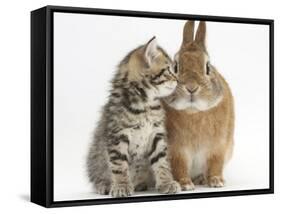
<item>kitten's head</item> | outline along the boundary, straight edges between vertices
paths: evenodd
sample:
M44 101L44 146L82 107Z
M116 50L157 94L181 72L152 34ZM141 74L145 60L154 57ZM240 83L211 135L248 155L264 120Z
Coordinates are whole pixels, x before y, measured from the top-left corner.
M149 87L153 90L154 95L157 97L165 97L171 94L175 89L177 85L177 72L173 62L166 52L162 48L157 45L156 38L154 37L145 44L141 46L134 51L127 60L128 75L128 79L131 81L143 82L147 83Z

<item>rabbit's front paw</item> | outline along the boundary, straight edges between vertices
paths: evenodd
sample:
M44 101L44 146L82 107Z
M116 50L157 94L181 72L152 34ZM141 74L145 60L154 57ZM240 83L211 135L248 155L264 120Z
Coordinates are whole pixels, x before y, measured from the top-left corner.
M157 188L160 193L167 194L174 194L180 192L181 188L178 182L177 182L173 180L174 181L171 181L167 183L159 184L161 185L157 186Z
M220 176L211 176L213 177L209 177L208 180L208 185L211 187L223 187L224 185L224 179Z
M112 186L110 191L110 195L113 197L126 197L132 195L133 193L134 188L133 187L131 184L115 184L113 185Z
M195 187L191 179L187 178L182 178L184 179L180 179L179 184L180 182L181 188L184 192L185 191L194 190L195 188Z

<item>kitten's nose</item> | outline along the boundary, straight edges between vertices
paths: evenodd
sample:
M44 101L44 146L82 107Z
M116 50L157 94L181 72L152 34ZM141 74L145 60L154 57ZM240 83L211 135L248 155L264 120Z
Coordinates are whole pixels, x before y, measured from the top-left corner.
M187 91L191 94L192 94L196 92L198 90L199 86L186 86Z

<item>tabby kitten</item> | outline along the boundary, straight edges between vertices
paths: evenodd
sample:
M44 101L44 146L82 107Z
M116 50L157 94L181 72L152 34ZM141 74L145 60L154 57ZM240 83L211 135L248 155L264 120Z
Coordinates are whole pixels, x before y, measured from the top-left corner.
M173 67L173 63L164 50L157 45L155 37L153 37L147 44L139 47L129 53L119 65L119 68L112 82L112 87L108 103L104 106L101 119L95 131L93 142L91 145L87 160L88 176L98 194L110 194L114 197L123 197L131 195L134 191L143 191L150 187L155 186L160 193L175 193L180 191L180 186L173 178L171 172L169 163L167 159L167 151L166 132L164 124L165 118L165 113L161 103L160 98L170 95L176 87L177 83L177 77Z

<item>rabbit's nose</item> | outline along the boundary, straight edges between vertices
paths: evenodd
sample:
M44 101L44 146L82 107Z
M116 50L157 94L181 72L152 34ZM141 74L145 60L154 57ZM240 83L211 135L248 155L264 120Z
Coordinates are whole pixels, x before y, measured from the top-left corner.
M191 94L192 94L196 92L198 90L199 86L186 86L187 91Z

